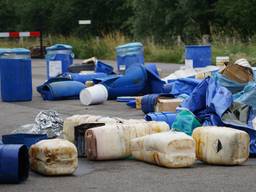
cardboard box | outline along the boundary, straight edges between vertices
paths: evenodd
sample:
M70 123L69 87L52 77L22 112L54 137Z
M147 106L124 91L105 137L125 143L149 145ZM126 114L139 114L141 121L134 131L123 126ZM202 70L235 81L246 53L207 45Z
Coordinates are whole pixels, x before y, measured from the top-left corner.
M176 112L176 108L180 105L183 100L184 99L176 98L171 99L165 98L159 98L155 107L155 112Z
M140 110L141 108L141 103L142 97L136 97L136 109Z

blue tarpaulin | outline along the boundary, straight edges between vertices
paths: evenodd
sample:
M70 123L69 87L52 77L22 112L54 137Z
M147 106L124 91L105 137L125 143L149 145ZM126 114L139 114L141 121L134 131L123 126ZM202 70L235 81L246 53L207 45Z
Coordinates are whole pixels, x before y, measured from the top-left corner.
M233 110L235 103L233 100L233 96L231 92L226 88L221 85L215 78L206 78L194 89L190 97L183 102L181 106L188 109L193 112L203 125L227 126L230 127L246 131L250 136L251 140L250 147L250 152L252 155L256 155L256 131L252 129L251 125L251 120L255 117L255 113L252 110L252 108L246 111L243 106L238 109ZM241 119L235 114L239 113L243 113L243 119L245 118L247 119L246 123L241 122Z
M255 82L251 82L247 85L246 85L244 89L240 92L233 95L233 97L234 101L246 104L252 107L254 108L252 109L256 109L256 84Z
M202 82L202 80L189 78L184 78L176 80L173 82L169 84L172 84L172 88L170 93L174 95L175 96L182 95L180 94L185 94L190 95L196 86L201 82Z

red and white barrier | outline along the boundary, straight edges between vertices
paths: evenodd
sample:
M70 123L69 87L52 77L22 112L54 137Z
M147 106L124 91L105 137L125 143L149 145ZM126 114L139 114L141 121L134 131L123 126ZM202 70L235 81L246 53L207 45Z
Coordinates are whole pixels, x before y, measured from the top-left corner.
M33 31L35 32L0 32L0 38L3 37L11 37L15 38L22 37L40 37L41 33L37 31Z

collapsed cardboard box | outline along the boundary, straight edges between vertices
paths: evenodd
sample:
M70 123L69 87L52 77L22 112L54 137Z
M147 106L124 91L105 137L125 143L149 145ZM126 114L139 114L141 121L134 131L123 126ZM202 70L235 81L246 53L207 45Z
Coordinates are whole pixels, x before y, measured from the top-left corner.
M174 99L166 98L162 98L160 97L157 102L156 106L155 107L155 112L176 112L176 108L180 105L183 100L184 99L178 98L172 98Z
M136 109L140 110L141 109L141 105L142 97L136 97Z

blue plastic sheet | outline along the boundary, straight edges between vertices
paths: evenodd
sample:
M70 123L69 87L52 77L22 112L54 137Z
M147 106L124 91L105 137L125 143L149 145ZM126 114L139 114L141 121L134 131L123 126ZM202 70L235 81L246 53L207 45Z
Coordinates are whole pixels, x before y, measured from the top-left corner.
M174 95L175 96L182 95L180 94L185 94L190 95L196 86L201 82L203 81L201 80L189 78L182 78L184 79L179 79L174 81L174 82L170 83L172 84L172 89L170 93Z
M232 93L226 88L221 86L215 78L207 78L199 84L194 90L189 98L182 103L182 107L186 108L193 112L203 125L216 126L226 126L246 131L250 136L251 139L250 144L250 151L251 155L256 155L256 131L252 129L251 121L255 116L256 113L252 110L249 110L248 115L247 122L243 123L240 119L231 118L232 116L236 117L235 113L242 112L238 110L237 112L233 111L233 116L230 115L230 119L223 119L224 115L226 117L226 113L230 113L230 110L234 105Z
M210 78L206 78L206 79L196 86L196 87L190 95L190 97L184 101L181 105L183 107L188 109L192 112L194 113L198 111L203 110L206 108L206 93L208 85L209 79Z
M254 108L255 110L256 108L256 82L251 82L247 85L246 85L244 89L240 92L233 95L233 97L234 101L246 104Z
M242 91L247 84L248 83L239 83L235 81L231 80L227 78L223 75L219 73L215 73L213 76L213 77L217 82L220 86L226 87L229 91L231 91L232 94L238 93L238 92Z
M166 83L168 84L164 84L162 91L164 93L171 93L173 84L171 83Z
M182 107L184 107L188 109L192 112L196 114L200 114L202 118L204 113L205 114L216 113L220 118L226 110L230 107L233 101L232 94L231 92L224 87L219 86L215 80L215 79L211 78L207 77L209 78L204 79L194 90L189 98L185 100L182 104Z
M176 113L168 112L156 112L154 113L149 113L144 117L146 121L163 121L167 123L171 128L173 123L176 119Z
M145 66L147 73L147 79L148 93L163 93L163 89L164 89L165 82L161 80L161 79L156 66L155 64L149 64L145 65Z

